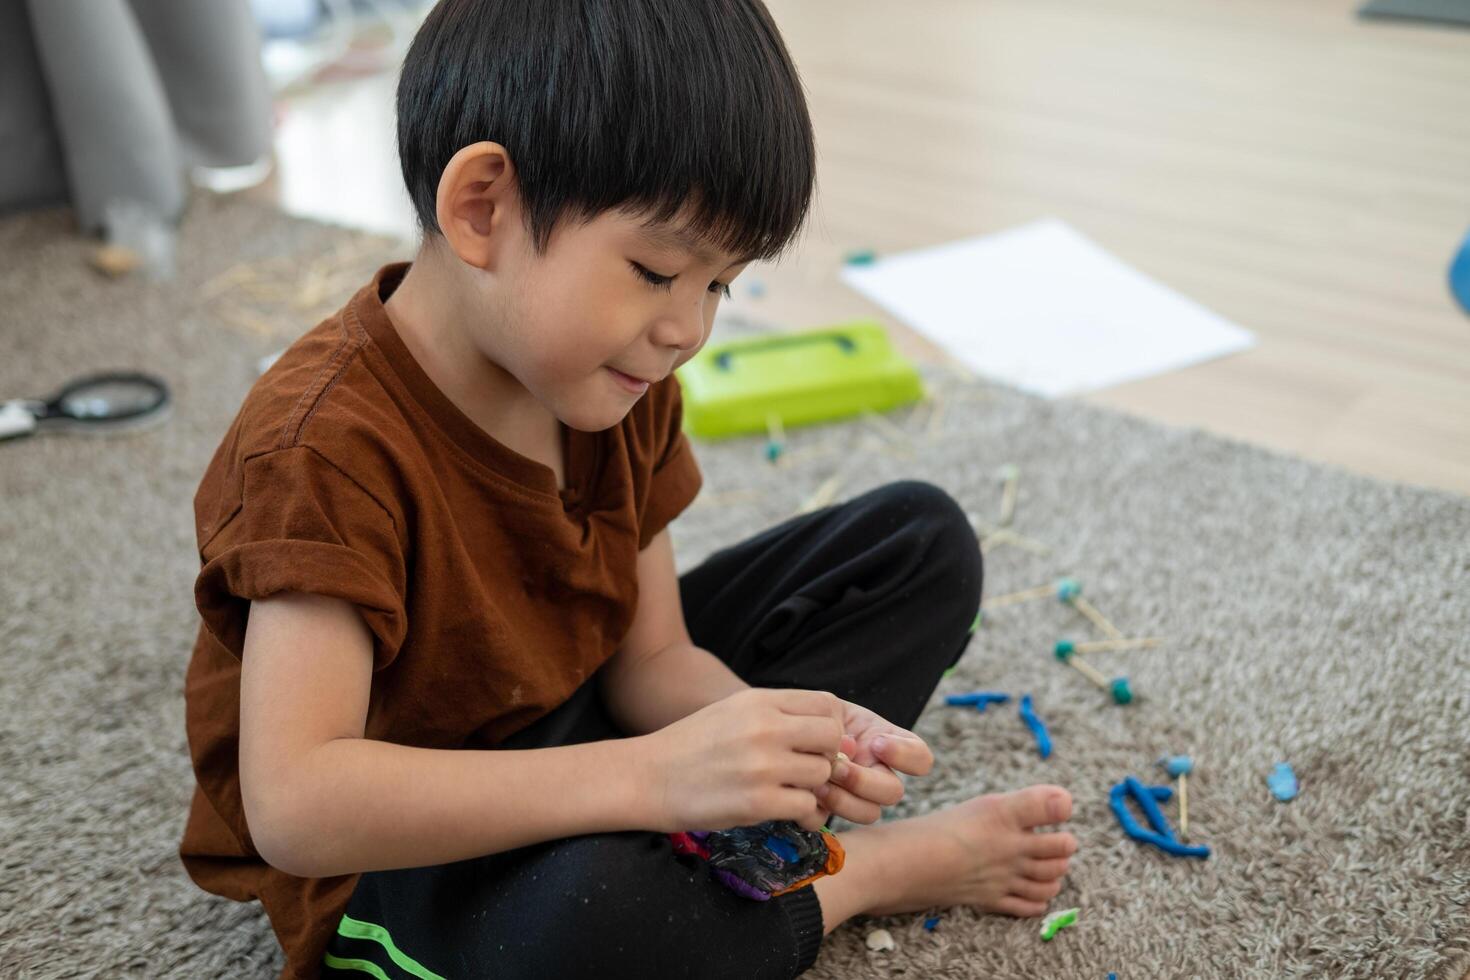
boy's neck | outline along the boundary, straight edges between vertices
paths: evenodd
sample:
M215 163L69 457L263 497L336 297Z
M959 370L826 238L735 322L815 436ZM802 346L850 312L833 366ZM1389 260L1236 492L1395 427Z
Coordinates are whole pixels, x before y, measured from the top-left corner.
M556 476L558 487L565 486L560 420L540 402L511 373L484 355L473 343L464 327L473 313L459 305L457 289L433 252L423 247L406 274L384 305L389 317L414 358L436 386L465 415L498 442L520 454L550 467Z

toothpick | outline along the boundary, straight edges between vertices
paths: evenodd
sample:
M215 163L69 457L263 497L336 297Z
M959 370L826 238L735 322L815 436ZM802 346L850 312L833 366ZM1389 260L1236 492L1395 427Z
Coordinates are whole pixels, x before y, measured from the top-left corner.
M1067 658L1066 662L1070 664L1101 689L1109 691L1110 683L1106 677L1085 661L1075 655Z
M798 515L808 513L822 508L831 503L836 496L844 480L844 474L837 472L824 481L798 511Z
M941 397L936 397L933 411L927 423L926 441L932 444L941 434L942 423L947 405L947 398Z
M1187 773L1181 773L1178 778L1179 788L1180 820L1180 835L1182 840L1188 841L1188 814Z
M1086 598L1080 595L1076 595L1070 600L1074 607L1091 621L1112 639L1116 641L1124 641L1128 639L1092 605Z
M908 442L908 435L888 419L870 409L864 409L863 414L864 420L896 444L903 445Z
M1119 651L1138 649L1145 649L1155 647L1165 642L1163 638L1157 637L1079 642L1071 644L1072 651L1085 653Z
M1019 468L1013 464L1009 464L1001 468L1001 475L1005 482L999 522L1001 528L1009 527L1014 515L1019 477Z
M1049 584L988 599L982 602L982 608L992 609L1015 604L1043 597L1054 595L1057 588L1055 584Z

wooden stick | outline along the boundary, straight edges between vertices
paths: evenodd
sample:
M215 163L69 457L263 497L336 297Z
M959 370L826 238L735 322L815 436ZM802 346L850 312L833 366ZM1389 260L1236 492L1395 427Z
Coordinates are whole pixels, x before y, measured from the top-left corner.
M768 435L771 441L783 446L785 442L785 435L784 430L780 416L775 413L769 413L767 417L768 431Z
M1132 639L1092 641L1075 643L1071 648L1076 652L1101 652L1151 648L1163 643L1165 639L1158 637Z
M830 504L837 494L846 475L841 472L837 472L824 481L798 511L798 515L807 513L817 510Z
M1179 777L1180 827L1180 835L1182 840L1187 841L1188 837L1188 812L1187 773L1181 773Z
M934 409L927 422L926 441L933 443L941 434L941 423L944 417L948 399L940 396L935 402Z
M1078 595L1071 600L1072 604L1099 628L1113 640L1119 641L1128 639L1096 609L1085 597Z
M1073 654L1065 661L1074 667L1096 685L1106 691L1111 691L1111 685L1107 678L1085 661Z
M869 409L864 409L863 414L865 421L895 444L901 446L906 446L909 441L909 435L888 419Z
M833 446L821 444L814 444L794 449L784 448L778 460L778 465L786 465L810 458L819 458L833 455L838 451Z
M1019 534L1008 528L993 528L982 523L974 524L979 536L982 549L995 545L1010 544L1034 554L1048 554L1050 550L1048 546L1034 539Z
M1005 482L999 522L1001 528L1007 528L1011 523L1014 515L1019 479L1019 469L1012 465L1003 468L1002 472Z
M1048 596L1055 594L1057 587L1054 583L988 599L982 602L982 608L990 609L997 608Z

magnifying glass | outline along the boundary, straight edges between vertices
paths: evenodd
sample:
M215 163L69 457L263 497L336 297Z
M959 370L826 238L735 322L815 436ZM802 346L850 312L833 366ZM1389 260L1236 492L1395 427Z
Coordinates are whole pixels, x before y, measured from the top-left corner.
M135 372L105 372L76 379L49 397L41 399L17 399L0 402L0 440L50 431L96 433L147 428L159 424L168 417L171 399L167 385L156 376Z

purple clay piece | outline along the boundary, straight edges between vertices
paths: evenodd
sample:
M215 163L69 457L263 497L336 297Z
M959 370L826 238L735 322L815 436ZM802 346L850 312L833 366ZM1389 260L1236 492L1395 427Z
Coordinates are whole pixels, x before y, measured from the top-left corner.
M730 871L716 867L713 871L713 875L735 893L750 899L760 901L767 901L771 898L770 894L751 885Z

